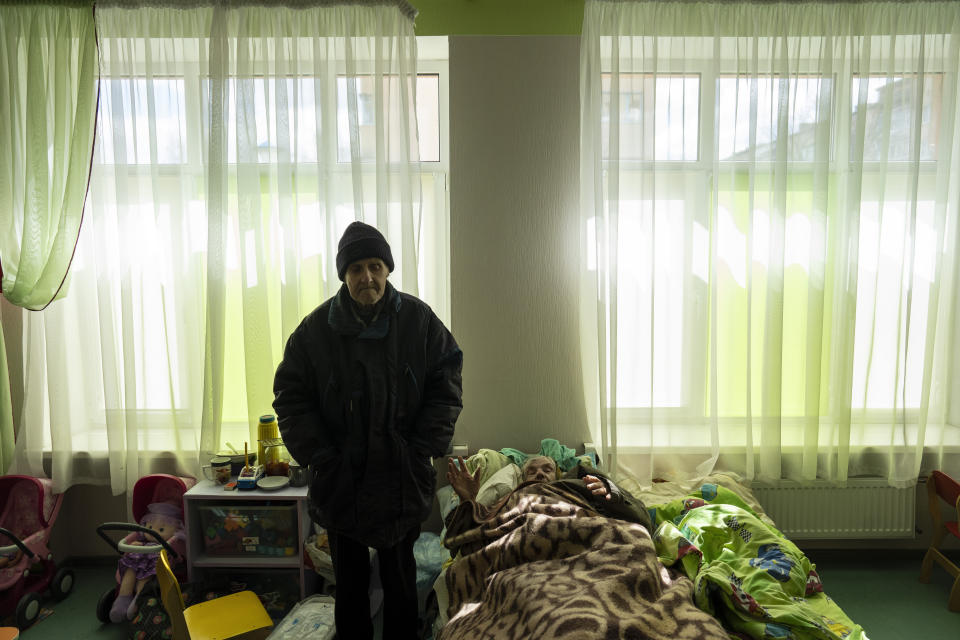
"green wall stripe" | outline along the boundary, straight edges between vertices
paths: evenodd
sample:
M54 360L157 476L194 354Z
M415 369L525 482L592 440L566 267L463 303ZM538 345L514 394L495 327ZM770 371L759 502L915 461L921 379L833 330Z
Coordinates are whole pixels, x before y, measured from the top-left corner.
M584 0L410 0L419 12L415 22L416 34L424 36L435 35L580 35L584 9Z

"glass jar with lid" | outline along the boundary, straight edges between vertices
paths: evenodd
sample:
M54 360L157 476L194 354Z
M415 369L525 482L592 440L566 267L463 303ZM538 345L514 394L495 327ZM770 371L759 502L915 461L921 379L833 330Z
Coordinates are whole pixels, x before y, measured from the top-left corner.
M269 438L260 441L264 451L264 460L263 462L265 474L269 476L288 476L291 457L289 453L285 447L281 438Z

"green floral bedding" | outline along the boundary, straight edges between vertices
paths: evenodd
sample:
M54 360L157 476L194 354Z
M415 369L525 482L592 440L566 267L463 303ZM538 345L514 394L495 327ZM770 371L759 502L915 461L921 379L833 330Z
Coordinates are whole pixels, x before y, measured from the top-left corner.
M835 602L825 594L814 564L776 528L766 523L735 493L717 484L705 484L685 497L663 504L648 506L655 529L654 540L659 558L666 565L679 567L695 584L694 598L698 607L718 618L735 638L809 640L868 640L864 630L849 619Z

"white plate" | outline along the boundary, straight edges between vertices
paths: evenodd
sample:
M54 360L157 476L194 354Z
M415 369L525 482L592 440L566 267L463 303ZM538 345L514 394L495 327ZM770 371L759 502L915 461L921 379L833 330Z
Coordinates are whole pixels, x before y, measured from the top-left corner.
M289 478L286 476L264 476L257 481L257 485L261 490L269 491L281 489L289 485Z

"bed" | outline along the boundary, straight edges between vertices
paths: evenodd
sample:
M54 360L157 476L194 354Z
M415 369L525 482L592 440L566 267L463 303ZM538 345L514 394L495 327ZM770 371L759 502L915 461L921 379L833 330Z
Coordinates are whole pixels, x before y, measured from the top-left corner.
M583 640L598 638L685 638L867 639L866 634L825 593L815 567L793 543L781 535L745 483L733 473L716 473L691 484L657 483L647 488L626 477L615 482L647 505L652 533L642 525L602 515L595 505L559 483L518 485L520 468L501 452L483 450L467 461L468 469L482 468L479 502L487 509L472 527L442 531L442 537L453 556L434 583L439 612L433 628L436 640L535 638ZM437 492L444 515L456 506L456 498L447 487ZM581 458L560 460L562 469L591 462Z

